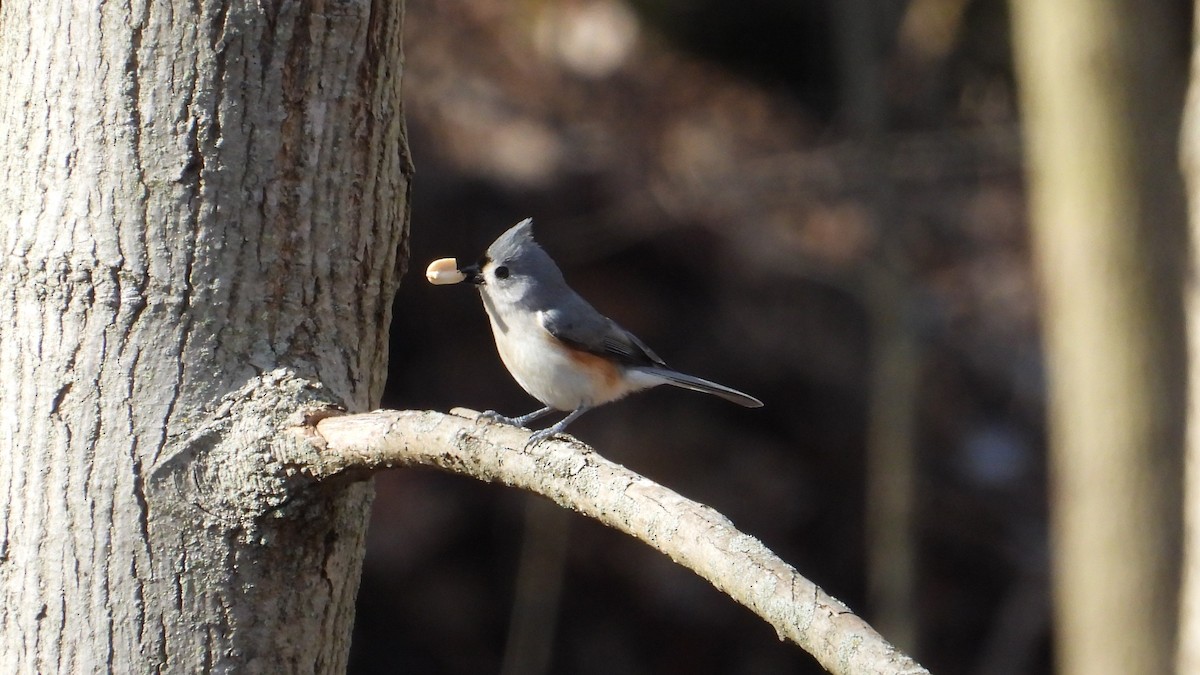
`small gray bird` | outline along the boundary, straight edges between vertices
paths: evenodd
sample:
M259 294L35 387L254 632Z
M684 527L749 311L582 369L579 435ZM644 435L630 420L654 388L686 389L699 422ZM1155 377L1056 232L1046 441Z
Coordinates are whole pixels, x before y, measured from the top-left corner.
M600 313L567 285L559 268L532 237L532 219L526 219L509 229L491 244L483 258L475 265L459 269L460 276L478 286L501 359L518 384L546 407L512 419L492 412L484 413L493 419L521 427L557 410L570 413L552 426L531 435L529 443L534 444L561 432L588 409L622 398L630 393L664 384L715 395L746 407L761 407L763 402L738 390L669 369L663 360L639 339Z

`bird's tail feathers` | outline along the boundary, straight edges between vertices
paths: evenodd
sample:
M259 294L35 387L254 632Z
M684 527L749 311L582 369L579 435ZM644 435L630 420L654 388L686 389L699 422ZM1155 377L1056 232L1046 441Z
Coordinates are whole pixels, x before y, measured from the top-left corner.
M742 406L751 408L762 407L763 403L759 399L729 387L701 378L666 369L650 367L640 367L636 370L661 379L663 383L703 393L715 395Z

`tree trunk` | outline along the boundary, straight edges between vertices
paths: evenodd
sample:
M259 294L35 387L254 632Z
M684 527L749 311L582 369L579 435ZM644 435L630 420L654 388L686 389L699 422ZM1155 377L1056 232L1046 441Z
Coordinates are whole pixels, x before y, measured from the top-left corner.
M916 430L920 350L909 266L901 238L904 217L898 213L893 177L884 170L889 152L889 113L883 63L890 20L874 0L841 0L833 4L838 30L839 64L843 94L842 112L849 133L861 152L860 165L869 185L860 204L879 236L872 260L862 269L862 299L870 324L864 520L868 609L874 625L896 645L911 652L919 646L920 626L916 602Z
M1200 673L1200 365L1200 303L1200 289L1193 278L1186 288L1189 364L1189 400L1184 505L1185 528L1183 586L1180 598L1180 623L1177 673ZM1200 6L1196 6L1190 79L1181 138L1181 156L1188 197L1191 271L1193 277L1200 268Z
M287 475L272 446L279 424L308 400L335 401L357 412L377 406L384 385L390 305L407 253L408 162L400 102L402 4L389 2L51 2L3 1L0 13L0 153L5 159L0 187L0 635L0 672L337 672L345 669L371 489L368 482L309 485Z
M1050 384L1052 534L1058 657L1062 673L1164 673L1172 671L1177 601L1185 365L1181 289L1185 232L1176 156L1182 77L1170 55L1170 20L1167 4L1124 0L1013 0L1014 34L1031 193L1034 253L1042 284L1044 335Z

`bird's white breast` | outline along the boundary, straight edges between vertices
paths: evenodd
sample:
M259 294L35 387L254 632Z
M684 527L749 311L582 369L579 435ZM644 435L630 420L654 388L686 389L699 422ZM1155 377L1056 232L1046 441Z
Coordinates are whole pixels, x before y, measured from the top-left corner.
M501 359L518 384L532 396L547 405L559 410L573 410L582 406L595 406L614 400L643 387L625 377L624 369L599 356L587 354L569 349L546 331L537 312L506 312L498 318L496 309L485 297L485 305Z

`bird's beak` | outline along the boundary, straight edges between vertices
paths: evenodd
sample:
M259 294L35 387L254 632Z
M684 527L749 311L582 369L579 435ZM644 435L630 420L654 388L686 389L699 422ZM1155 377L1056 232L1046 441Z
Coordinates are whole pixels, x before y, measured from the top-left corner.
M479 264L472 265L460 268L459 271L466 276L466 281L475 285L481 285L485 282Z

